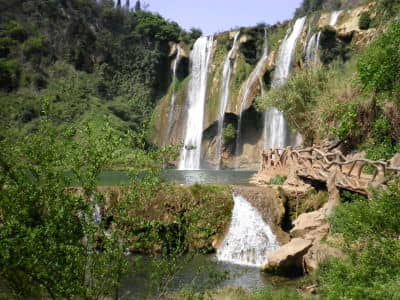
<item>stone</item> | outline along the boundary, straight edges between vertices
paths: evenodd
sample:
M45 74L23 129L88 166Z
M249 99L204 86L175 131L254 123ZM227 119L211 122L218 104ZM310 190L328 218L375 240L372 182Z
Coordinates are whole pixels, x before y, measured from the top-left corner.
M288 243L284 245L278 249L269 253L265 262L262 267L263 271L286 274L287 275L294 275L299 273L303 271L303 257L312 246L312 242L308 240L300 238L294 238Z
M315 211L301 214L293 223L294 227L291 229L290 233L292 237L304 237L308 234L310 235L312 232L317 233L318 228L320 228L326 225L326 216L323 209ZM312 240L314 238L308 238Z
M399 168L400 166L400 153L396 153L392 158L390 161L390 166L392 167Z
M320 264L327 260L328 258L333 257L343 258L344 256L341 250L330 246L324 243L317 242L309 249L307 253L304 257L304 268L307 273L311 273L316 271L319 268Z

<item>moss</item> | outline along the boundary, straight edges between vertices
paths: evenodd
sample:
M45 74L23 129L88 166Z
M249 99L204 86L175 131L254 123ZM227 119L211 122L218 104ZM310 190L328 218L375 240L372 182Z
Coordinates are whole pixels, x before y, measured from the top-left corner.
M269 50L270 52L275 51L277 51L279 47L281 42L285 36L289 27L289 23L285 22L271 27L268 30L268 42Z
M198 185L182 187L178 186L161 185L159 191L152 197L147 199L142 203L127 208L130 216L136 216L122 225L131 235L129 248L133 251L152 252L155 250L163 250L168 233L174 235L174 228L178 226L179 232L184 236L168 236L173 239L178 238L183 240L188 251L199 252L209 252L213 250L212 243L215 237L224 233L230 221L233 206L232 193L229 187L225 186L206 186ZM120 188L120 194L119 201L124 201L129 195L129 189ZM106 218L118 213L111 206L105 214ZM168 243L177 242L169 240Z
M205 110L205 124L210 124L218 119L219 107L220 96L221 78L224 62L229 50L227 40L230 44L232 42L229 38L229 33L224 33L217 37L217 42L215 50L213 54L212 65L214 66L210 73L208 77L208 90L206 103Z
M251 72L253 71L254 67L246 63L244 56L241 54L237 56L235 72L234 70L230 84L231 95L231 99L235 99L239 102L240 90L241 88L244 83L248 78ZM231 101L231 107L232 111L234 110L235 106L239 106L238 103L234 103L237 101Z

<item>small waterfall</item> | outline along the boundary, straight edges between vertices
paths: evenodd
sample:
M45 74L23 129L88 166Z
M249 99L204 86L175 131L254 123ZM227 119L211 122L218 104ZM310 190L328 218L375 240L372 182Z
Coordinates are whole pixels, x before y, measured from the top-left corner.
M101 223L102 219L101 207L96 203L94 207L93 216L94 221L97 225Z
M177 71L181 58L181 49L179 45L177 45L177 52L176 57L173 64L172 73L172 85L173 93L172 93L170 105L168 115L168 120L167 129L166 140L170 140L171 133L174 121L174 115L176 99L176 88L177 76L176 78Z
M228 53L224 63L222 75L220 102L219 112L218 119L218 130L217 137L218 137L216 154L217 156L217 168L220 168L222 152L222 148L223 138L222 133L223 129L224 117L227 105L229 100L230 86L230 81L234 62L236 53L238 49L240 31L235 34L235 35L232 47Z
M219 261L223 261L241 265L259 267L264 263L268 252L279 248L279 244L269 225L265 223L260 214L256 209L249 204L245 198L239 195L234 195L234 205L231 223L227 234L221 246L217 251L217 258Z
M320 41L321 32L317 32L319 33L314 33L311 37L307 45L305 61L308 67L310 67L317 64L318 62L318 53Z
M239 148L241 141L242 114L243 114L245 108L248 101L248 98L252 89L254 85L259 79L262 75L261 72L266 60L268 59L268 47L267 30L265 27L264 32L264 47L262 55L255 68L247 80L241 101L241 107L240 105L238 124L237 130L235 154L236 158L236 168L240 167L239 166L238 155L239 157Z
M296 20L296 21L291 32L288 32L280 47L276 64L276 68L272 82L272 88L276 88L285 83L290 73L298 39L303 29L305 23L306 17L304 17ZM287 128L288 128L283 113L272 107L271 109L267 110L265 116L265 125L264 129L265 141L265 148L268 149L286 146L289 134Z
M211 55L213 44L213 37L200 37L195 43L192 51L190 55L191 73L191 78L189 83L187 100L188 112L186 132L183 148L181 152L179 167L180 170L195 170L200 169L201 147L203 128L204 111L205 101L207 90L208 70L211 59Z
M331 15L329 25L332 26L336 26L338 20L340 16L343 12L342 10L338 11L334 11Z

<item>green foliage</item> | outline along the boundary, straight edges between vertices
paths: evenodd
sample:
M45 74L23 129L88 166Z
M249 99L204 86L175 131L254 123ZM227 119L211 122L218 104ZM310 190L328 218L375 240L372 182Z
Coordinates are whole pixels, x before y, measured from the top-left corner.
M237 131L233 125L234 124L228 124L223 130L223 138L226 144L236 139L236 135Z
M38 60L41 56L46 54L46 50L44 40L42 37L38 36L34 37L32 37L25 41L22 48L23 53L25 57L29 60L34 58Z
M324 1L322 0L303 0L302 4L301 5L297 10L296 8L295 17L300 17L306 15L310 13L321 9Z
M357 124L356 124L358 113L357 115L356 103L349 103L343 107L342 108L342 113L338 118L338 125L336 128L332 128L332 133L336 136L342 140L346 140L355 135L355 130L357 130Z
M398 46L400 42L400 22L394 22L389 26L388 30L372 43L360 58L358 64L358 72L360 80L364 87L368 90L377 93L388 93L392 95L396 95L400 92L399 88L400 68L400 55L398 50Z
M12 60L0 59L0 89L7 91L11 91L15 89L19 86L19 83L21 71L21 67L18 61L14 60Z
M374 121L370 132L370 136L368 139L361 147L366 153L366 157L373 160L378 160L382 159L387 160L392 158L394 154L400 150L398 145L396 141L392 138L391 133L393 130L391 126L390 121L383 115L382 115Z
M344 42L340 39L338 37L336 30L330 26L325 26L321 32L320 43L320 59L323 64L329 64L336 60L347 61L349 58L349 53L351 52L351 48Z
M109 231L110 235L106 237L104 229L93 222L93 202L87 200L91 197L95 201L102 198L95 190L97 176L104 166L118 154L115 150L119 142L106 127L102 136L93 136L89 126L83 133L86 143L80 144L71 140L72 129L59 136L45 117L40 127L34 135L18 140L15 136L7 135L1 140L0 165L0 221L2 225L0 229L0 255L2 296L8 299L47 298L94 298L113 294L119 283L121 275L125 268L124 248L120 242L121 232L116 229ZM68 192L72 179L66 171L71 170L83 188L83 195L79 196Z
M23 25L15 21L10 21L5 27L5 35L8 36L14 40L21 42L23 42L27 39L28 35L28 33L26 29L25 29Z
M371 22L371 18L369 13L368 12L364 12L360 15L359 24L359 28L362 30L368 30L370 28Z
M274 177L270 180L269 184L274 185L283 185L287 178L284 176L282 176L278 175Z
M159 41L173 41L177 42L179 40L179 36L181 32L179 25L175 22L168 22L163 18L159 15L148 12L142 11L136 12L137 24L135 30L140 34L152 39Z
M331 219L332 231L341 234L344 240L343 251L347 254L347 258L342 260L336 259L329 262L322 267L319 280L321 287L321 295L323 299L397 299L400 295L400 291L398 287L400 259L399 255L400 243L398 239L400 228L398 221L400 200L399 196L400 186L398 180L387 189L374 192L373 198L369 201L357 201L341 205Z

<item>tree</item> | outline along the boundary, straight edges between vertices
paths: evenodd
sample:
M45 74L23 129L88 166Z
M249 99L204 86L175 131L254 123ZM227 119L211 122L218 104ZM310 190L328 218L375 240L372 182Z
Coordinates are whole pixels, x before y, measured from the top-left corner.
M135 10L136 12L141 11L141 4L139 0L137 0L135 4Z
M122 234L119 230L109 230L110 235L106 237L104 224L96 225L93 221L93 207L96 201L100 201L102 196L96 192L97 176L109 160L114 158L118 140L106 126L102 136L94 136L90 126L80 132L82 144L72 141L74 130L66 130L64 135L59 135L49 122L48 118L44 116L39 130L31 136L18 140L11 134L5 135L0 144L0 298L32 299L45 298L97 298L113 294L126 267L126 260L123 254L124 248L120 241ZM70 187L73 183L82 187L82 194L71 191Z

